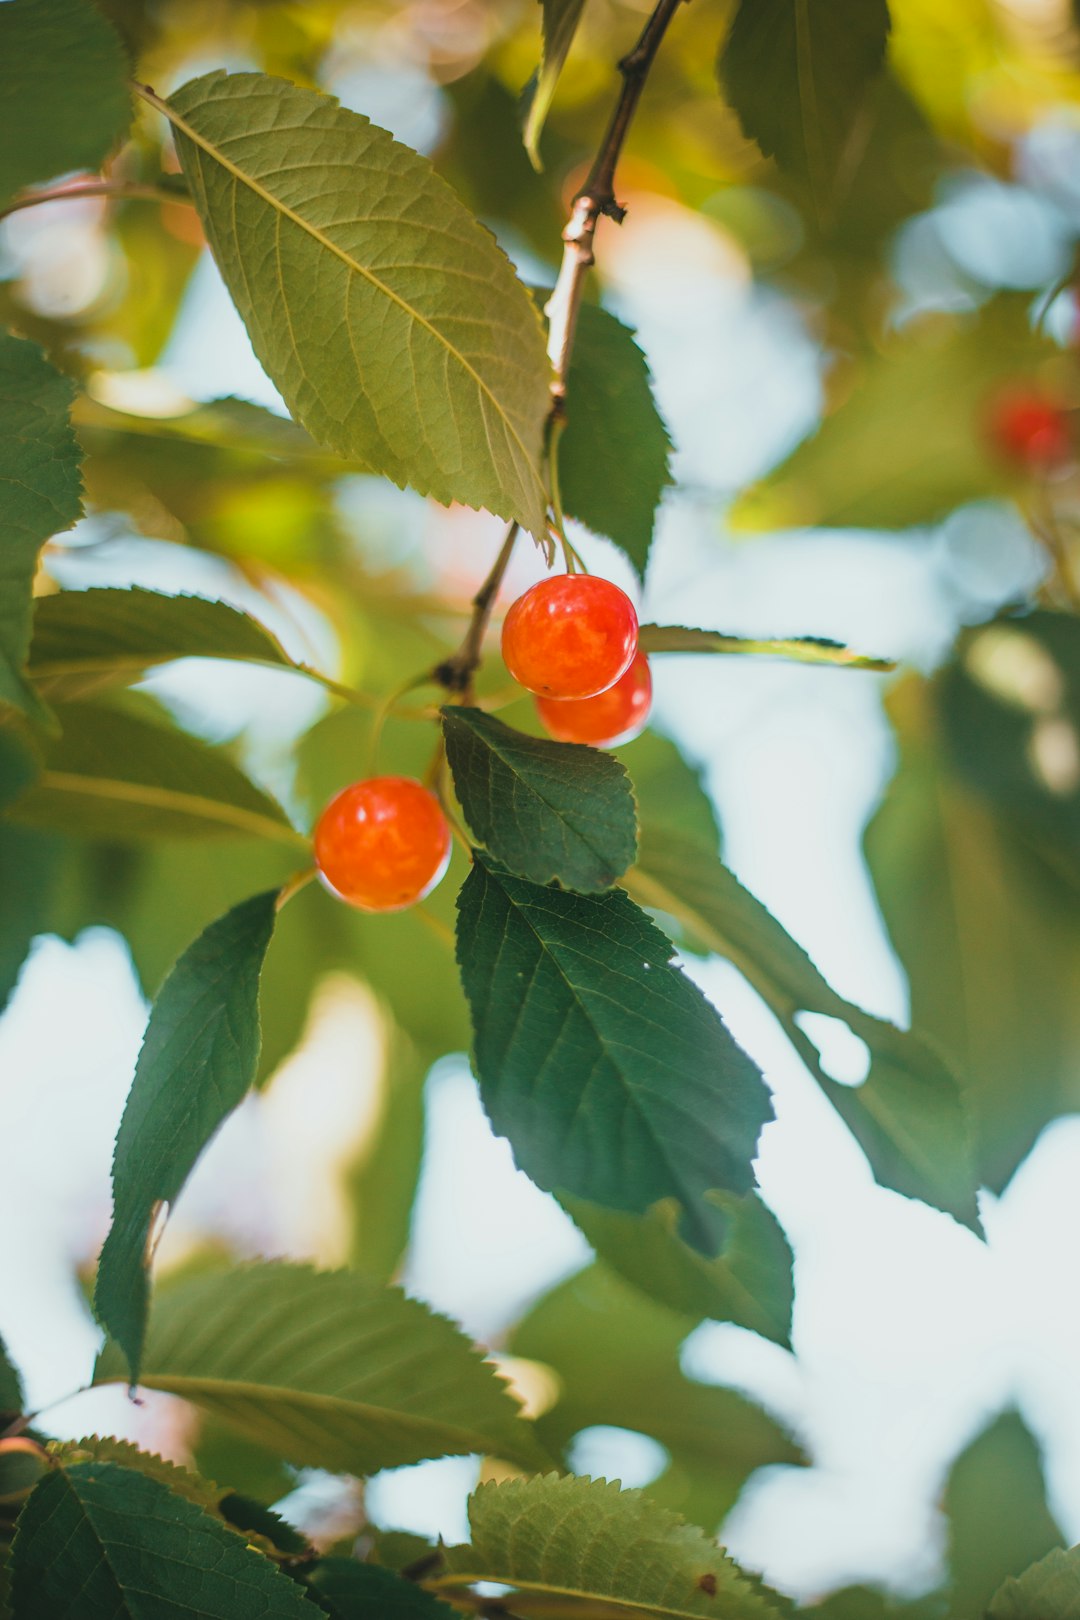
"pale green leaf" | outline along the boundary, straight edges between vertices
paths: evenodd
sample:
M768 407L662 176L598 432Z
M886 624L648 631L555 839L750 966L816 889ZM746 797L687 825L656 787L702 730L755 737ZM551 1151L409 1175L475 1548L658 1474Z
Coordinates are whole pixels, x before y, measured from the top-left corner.
M748 638L688 627L645 624L639 627L639 648L648 654L663 653L746 655L774 657L800 663L887 672L895 668L895 660L858 653L838 642L819 637Z
M721 84L748 137L756 140L766 156L775 156L780 166L808 180L818 213L826 217L837 200L837 182L861 117L865 116L867 95L883 66L890 22L887 0L831 0L824 6L817 0L740 0L718 63Z
M258 1004L260 972L275 924L277 895L273 890L243 902L207 928L179 959L154 1001L116 1143L113 1164L113 1220L99 1260L94 1312L126 1353L133 1383L137 1382L148 1308L151 1234L162 1205L173 1206L200 1155L229 1114L236 1110L255 1078L261 1045Z
M131 122L131 105L126 83L129 69L118 37L91 0L11 0L0 6L0 205L20 188L73 170L98 169Z
M298 1585L218 1521L156 1479L113 1462L88 1461L53 1470L36 1489L21 1515L12 1551L12 1589L14 1620L194 1620L310 1620L311 1608Z
M186 657L229 659L289 668L295 667L274 636L249 615L223 602L188 595L172 596L138 587L130 589L108 588L59 592L36 600L28 675L52 695L75 697L109 684L129 682L156 665Z
M622 764L596 749L534 737L518 731L479 709L453 706L442 709L443 732L455 789L469 827L495 858L514 873L541 885L557 880L565 887L586 893L609 888L632 863L636 852L636 812L629 778Z
M798 1052L867 1155L876 1178L884 1185L944 1209L979 1232L972 1130L958 1082L942 1056L922 1038L863 1011L834 991L807 955L760 902L748 892L709 849L666 831L652 835L644 830L639 865L624 881L635 897L682 922L690 946L720 954L733 963L771 1008ZM871 1062L867 1080L857 1087L840 1084L829 1076L814 1042L797 1020L800 1012L840 1019L868 1046Z
M1008 1579L994 1596L987 1611L988 1620L1075 1620L1080 1613L1080 1547L1074 1547L1067 1551L1060 1548L1054 1550L1028 1568L1022 1575Z
M214 73L185 85L162 109L173 123L178 151L217 261L260 359L293 413L320 444L437 500L483 507L543 534L546 498L538 469L550 374L537 313L502 252L425 160L331 98L263 75Z
M617 1483L551 1476L481 1485L469 1501L471 1545L446 1550L448 1573L429 1583L441 1589L483 1581L501 1582L527 1592L626 1606L630 1611L660 1620L769 1620L779 1611L757 1584L746 1579L733 1561L698 1529L650 1501L641 1491L621 1491Z
M761 1127L772 1115L768 1094L757 1070L696 986L671 963L671 943L621 891L591 897L533 885L496 868L479 852L459 897L458 960L473 1022L475 1062L484 1103L496 1132L509 1138L518 1164L539 1186L623 1210L643 1212L660 1199L673 1196L683 1205L685 1236L705 1253L713 1254L723 1227L722 1216L704 1195L714 1187L745 1194L753 1185L752 1163Z
M539 141L561 72L569 53L583 13L585 0L540 0L542 8L542 49L540 66L533 84L528 91L528 105L523 134L524 144L535 169L542 170L539 148Z
M543 1456L502 1381L451 1323L394 1289L375 1284L356 1272L323 1272L277 1261L217 1268L158 1287L153 1301L139 1384L179 1395L295 1464L363 1475L437 1456L489 1452L533 1467ZM118 1349L106 1345L95 1370L95 1383L114 1382L127 1376Z
M57 704L63 735L46 746L44 768L34 785L8 808L11 819L40 828L113 841L147 838L196 838L243 835L286 842L305 852L308 844L291 827L284 813L271 797L256 786L221 752L179 730L147 720L139 713L87 703Z

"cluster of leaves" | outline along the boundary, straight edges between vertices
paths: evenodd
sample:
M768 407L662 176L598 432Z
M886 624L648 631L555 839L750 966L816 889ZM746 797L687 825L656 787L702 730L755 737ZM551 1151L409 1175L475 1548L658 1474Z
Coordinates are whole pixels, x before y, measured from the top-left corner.
M34 937L106 921L124 934L153 1007L113 1159L113 1222L100 1260L94 1309L110 1337L93 1380L137 1383L187 1400L249 1450L226 1490L108 1439L44 1450L35 1439L0 1439L0 1611L29 1616L169 1612L437 1616L484 1581L514 1589L514 1611L766 1617L794 1611L676 1513L715 1527L754 1466L802 1460L789 1436L742 1400L690 1384L678 1370L677 1345L706 1316L791 1344L792 1253L754 1188L753 1157L771 1106L763 1079L674 954L721 954L755 987L866 1154L879 1182L978 1227L977 1186L1000 1185L1046 1120L1070 1105L1075 922L1062 916L1060 943L1039 929L1047 1053L1037 1098L1011 1086L1031 1041L990 972L999 920L948 914L987 898L941 881L939 847L1000 851L1004 888L1075 868L1078 788L1047 777L1036 737L1079 718L1076 618L1051 612L973 635L934 682L898 688L893 702L911 754L869 840L887 919L912 975L917 1035L853 1007L719 859L719 830L697 776L670 744L648 735L614 757L542 739L519 710L494 715L487 692L387 728L385 764L420 775L434 746L472 847L424 913L368 918L293 880L311 862L306 826L377 732L379 701L294 659L256 618L218 601L133 588L41 589L48 547L86 513L122 513L135 532L192 545L339 602L340 627L380 692L432 669L448 649L405 584L361 572L335 513L339 481L376 474L442 502L489 510L544 540L559 512L544 446L551 388L540 305L476 215L485 173L450 149L444 172L329 96L266 71L205 74L164 100L140 84L134 132L126 48L164 49L143 7L117 7L125 42L89 0L12 0L0 8L1 200L67 172L99 168L196 213L226 286L294 423L227 399L163 420L109 409L87 384L100 334L35 315L7 290L14 334L0 336L0 886L0 1006L10 996ZM353 1270L322 1274L278 1263L209 1267L149 1290L153 1241L206 1145L246 1095L297 1043L318 981L338 969L367 981L383 1006L401 1071L356 1197L379 1216L358 1234ZM512 1349L559 1372L561 1396L534 1426L457 1329L389 1286L404 1249L421 1145L420 1081L433 1058L469 1043L486 1112L531 1180L560 1199L599 1257L518 1325ZM1001 302L949 335L864 357L860 387L775 477L781 508L803 522L907 524L1007 483L972 426L985 388L1044 350L1016 309ZM844 4L844 24L794 0L736 6L719 62L729 106L823 235L842 229L868 105L914 104L885 74L886 5ZM559 464L562 506L645 570L671 449L633 333L603 309L581 308ZM426 1588L380 1561L320 1555L262 1504L283 1495L281 1464L363 1475L428 1458L479 1452L530 1476L482 1486L471 1501L471 1544L410 1559ZM266 666L320 684L335 706L297 745L293 816L222 749L193 736L137 686L147 672L190 656ZM1080 1582L1073 1554L1051 1553L1055 1534L1023 1543L974 1598L954 1580L954 1615L1064 1616ZM582 1426L650 1424L672 1462L645 1495L549 1472ZM648 652L777 652L812 662L874 665L826 642L747 643L708 629L645 626ZM533 160L584 7L544 0L544 55L525 125ZM843 1020L871 1053L863 1086L838 1085L801 1025L804 1012ZM1006 633L1054 670L1030 702L1001 687L983 637ZM917 421L884 481L875 451L901 417ZM155 360L167 330L144 322L130 334L133 359ZM185 188L152 169L168 127ZM3 1363L0 1404L20 1430L21 1393ZM492 212L534 235L543 206L527 221L499 196ZM162 224L154 252L191 270ZM971 939L984 942L987 984L970 975ZM946 936L919 982L927 928Z

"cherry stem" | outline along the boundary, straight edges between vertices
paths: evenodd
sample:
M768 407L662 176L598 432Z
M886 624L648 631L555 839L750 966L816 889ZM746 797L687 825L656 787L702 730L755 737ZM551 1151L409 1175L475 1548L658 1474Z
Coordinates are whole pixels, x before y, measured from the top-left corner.
M473 611L466 634L458 650L432 670L429 678L457 697L460 702L469 702L473 694L473 678L482 660L482 644L494 607L498 592L510 561L520 526L515 521L509 527L501 548L489 573L473 599Z
M184 189L159 186L149 183L112 181L105 179L95 179L21 194L0 211L0 221L20 211L47 203L68 201L99 197L120 200L152 200L192 204L192 199Z
M287 903L316 877L317 873L316 867L312 866L301 870L288 879L279 892L275 904L275 912L279 913Z

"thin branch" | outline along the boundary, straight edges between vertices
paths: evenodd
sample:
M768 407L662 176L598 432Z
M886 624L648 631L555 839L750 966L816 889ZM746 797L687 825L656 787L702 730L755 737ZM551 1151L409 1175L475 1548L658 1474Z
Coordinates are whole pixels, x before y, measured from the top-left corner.
M647 78L665 32L683 0L658 0L635 47L617 64L624 82L606 134L584 184L574 200L569 221L563 233L564 251L556 286L545 309L549 322L548 354L553 368L552 416L561 416L565 408L566 383L585 278L594 261L594 239L600 216L606 215L621 223L626 211L616 201L614 186L618 162Z
M191 204L191 199L185 188L160 186L149 183L125 182L98 179L24 193L0 210L0 221L20 211L48 203L69 201L97 197L124 200L138 199Z
M480 664L482 643L493 611L496 598L511 557L520 526L515 522L510 525L499 553L487 577L473 599L473 613L465 636L457 651L431 671L431 679L466 702L471 698L474 675Z

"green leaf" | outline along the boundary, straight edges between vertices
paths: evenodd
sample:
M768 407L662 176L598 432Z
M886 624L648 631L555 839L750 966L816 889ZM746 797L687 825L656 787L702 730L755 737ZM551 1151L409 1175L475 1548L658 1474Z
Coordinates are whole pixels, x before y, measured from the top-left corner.
M995 1594L987 1611L988 1620L1073 1620L1080 1611L1080 1548L1074 1546L1071 1550L1056 1549L1024 1571L1022 1575L1008 1579Z
M133 1383L137 1383L148 1309L151 1232L163 1203L171 1209L204 1148L241 1101L255 1079L260 1047L258 996L261 968L275 926L277 893L270 891L240 904L211 926L181 956L154 1002L116 1143L113 1165L113 1221L100 1256L94 1312L126 1353Z
M1080 931L1074 882L1063 882L1060 863L1048 864L1003 816L956 778L943 745L937 685L910 677L890 694L889 712L898 733L900 766L866 834L866 851L877 896L889 934L910 980L913 1021L951 1055L963 1077L966 1102L973 1116L978 1178L999 1192L1050 1120L1080 1108L1080 1086L1075 1057L1080 1029Z
M844 386L842 402L769 478L742 497L730 511L733 524L768 529L803 526L893 528L931 522L966 501L1024 489L1026 477L996 450L986 430L987 412L1003 383L1034 373L1054 352L1050 342L1032 329L1026 299L1001 296L971 315L928 315L883 338L855 359Z
M49 909L50 892L59 853L56 839L0 820L0 892L3 896L3 905L0 909L0 1013L7 1006L34 938L46 929Z
M720 847L721 835L712 801L704 787L701 769L689 763L673 742L650 727L643 735L616 752L631 774L639 813L639 823L691 837L713 851Z
M475 1058L482 1097L495 1130L509 1138L518 1164L539 1186L641 1214L660 1198L675 1197L683 1205L685 1237L704 1252L714 1253L723 1219L704 1194L717 1187L743 1194L753 1186L752 1162L761 1126L772 1116L768 1093L754 1064L737 1045L705 997L671 962L671 945L650 920L620 892L587 897L530 884L503 872L479 853L459 897L458 962L473 1021Z
M720 632L686 627L646 624L639 627L639 648L648 654L663 653L750 655L777 657L800 663L888 672L896 667L894 660L857 653L841 643L824 638L812 637L754 639L728 635Z
M542 52L539 70L528 94L528 105L523 134L525 148L535 169L540 172L543 167L539 151L539 141L561 72L572 46L584 8L584 0L540 0L542 7Z
M219 267L250 333L256 353L293 412L315 439L338 453L441 501L487 508L542 535L547 501L538 469L550 380L542 332L530 300L490 235L471 217L428 162L331 98L263 75L212 73L183 87L168 104L153 102L171 119L182 164Z
M33 719L42 720L45 715L21 679L31 639L33 584L42 545L54 534L70 528L82 514L81 455L70 422L74 385L51 366L36 345L0 332L0 525L5 541L0 556L0 705L11 705ZM30 9L10 0L0 8L0 40L9 13L16 13L23 22ZM0 61L15 65L19 59L0 50Z
M626 881L635 898L673 916L684 925L690 947L718 953L732 962L770 1007L810 1071L859 1142L879 1183L945 1210L979 1232L971 1127L957 1080L939 1053L917 1034L901 1030L853 1005L834 991L801 948L762 905L708 849L668 832L654 835L644 829L639 866ZM797 1021L800 1011L840 1019L868 1046L871 1062L868 1078L858 1087L842 1085L828 1076L815 1043Z
M803 1453L772 1419L737 1393L691 1381L679 1369L679 1350L699 1318L676 1313L646 1298L600 1264L593 1264L558 1286L536 1303L510 1336L509 1352L552 1368L558 1376L558 1400L537 1421L538 1432L553 1451L562 1453L577 1432L598 1424L645 1432L666 1447L671 1462L646 1491L649 1496L701 1524L717 1525L724 1519L749 1475L758 1467L804 1463Z
M565 887L586 893L609 888L634 860L636 849L636 815L629 777L620 763L599 750L525 735L479 709L452 706L442 709L444 738L455 789L470 828L492 855L512 872L540 885L556 880Z
M621 1491L617 1483L551 1476L481 1485L468 1501L472 1545L446 1549L447 1574L430 1583L441 1588L492 1580L534 1593L624 1605L638 1613L664 1620L709 1616L711 1620L769 1620L779 1612L760 1588L744 1577L736 1564L699 1529L651 1502L642 1491Z
M841 1589L820 1603L805 1609L801 1607L795 1612L806 1620L947 1620L940 1593L912 1602L898 1601L880 1591L862 1586Z
M127 85L128 65L118 37L90 0L10 0L0 7L0 205L22 187L77 169L96 170L126 132L132 117Z
M281 1262L263 1262L240 1267L217 1267L156 1289L140 1374L141 1386L180 1395L292 1463L361 1475L438 1456L488 1452L534 1467L542 1455L502 1381L451 1323L396 1290L374 1284L356 1272L323 1272ZM125 1376L118 1349L107 1345L95 1369L94 1383L116 1382Z
M157 1620L166 1615L177 1620L237 1620L241 1614L272 1620L310 1620L311 1610L299 1587L207 1513L154 1478L111 1462L86 1462L52 1472L36 1489L20 1517L12 1552L12 1589L15 1620Z
M337 1620L349 1620L366 1615L387 1620L450 1620L455 1611L419 1587L389 1569L343 1557L321 1558L305 1577L306 1584L316 1595L327 1612Z
M1038 1447L1016 1412L1005 1412L977 1437L954 1463L945 1490L943 1505L949 1528L949 1560L951 1572L949 1620L982 1620L993 1594L1009 1575L1019 1575L1032 1563L1065 1540L1047 1507ZM1039 1620L1049 1620L1048 1614L1040 1613Z
M668 1308L697 1321L705 1318L734 1323L789 1348L794 1294L792 1252L781 1226L754 1192L737 1199L714 1193L709 1196L725 1216L726 1229L722 1248L715 1257L704 1256L678 1237L678 1207L674 1200L663 1200L642 1216L629 1215L563 1196L562 1202L599 1256L628 1282Z
M295 667L274 637L251 617L225 603L188 595L172 596L136 587L131 589L105 588L62 592L36 600L28 674L51 693L72 698L117 682L130 682L155 665L186 657L230 659L290 668Z
M63 735L45 747L45 766L37 781L7 811L15 821L78 836L116 841L146 838L196 838L243 835L284 842L306 852L308 843L293 831L282 809L233 765L227 756L177 729L149 721L137 712L88 703L55 705Z
M18 1371L11 1360L2 1339L0 1339L0 1414L9 1414L17 1415L22 1412L24 1399L22 1385Z
M808 180L819 216L827 217L835 204L838 179L865 111L868 93L882 71L890 25L887 0L833 0L824 7L815 0L740 0L720 57L719 72L723 91L739 117L745 135L757 141L765 156L775 156L781 167Z
M654 400L648 364L630 329L601 308L586 303L580 310L567 382L567 424L558 446L560 487L565 512L595 532L612 540L630 559L639 575L644 578L658 507L665 487L673 482L670 471L671 439Z

